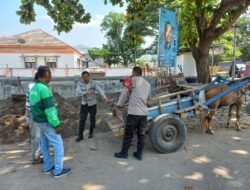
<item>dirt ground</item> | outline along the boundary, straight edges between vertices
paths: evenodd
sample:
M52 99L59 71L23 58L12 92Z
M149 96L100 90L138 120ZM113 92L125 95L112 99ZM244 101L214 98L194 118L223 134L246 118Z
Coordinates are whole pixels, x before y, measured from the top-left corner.
M22 142L30 137L29 127L26 123L25 116L25 95L13 95L13 96L5 100L0 101L0 144L6 144L11 143ZM79 121L79 113L80 107L81 97L75 97L66 99L59 95L60 94L55 93L54 95L56 100L60 121L61 119L61 125L64 131L63 136L64 138L76 135ZM102 114L108 110L107 105L105 108L103 104L99 104L100 109L98 113L97 117L102 118ZM97 124L102 123L102 120L98 119Z
M248 190L250 185L250 175L249 171L250 167L250 128L249 126L250 118L245 112L241 113L241 124L244 131L236 132L234 124L235 117L232 118L231 129L224 129L227 111L218 113L214 119L212 124L215 128L215 135L200 135L199 122L198 118L194 118L185 120L188 130L188 135L187 142L184 148L175 153L167 154L159 154L152 146L147 135L143 161L138 161L131 156L136 146L131 147L129 153L129 158L124 160L114 158L113 153L120 150L122 141L122 137L113 137L102 119L106 115L106 111L101 111L102 105L100 105L99 114L97 120L97 129L93 140L86 139L76 144L75 137L73 136L64 139L65 152L64 165L72 168L72 173L68 176L59 179L55 179L50 175L44 175L42 172L42 165L32 165L29 138L24 138L18 142L11 144L4 144L0 145L0 178L1 190L37 190L41 189L66 190L70 189L91 190L141 190L166 190L164 189L176 190ZM75 107L73 100L64 111L62 117L63 119L67 118L66 125L70 124L74 131L77 125L74 123L78 115L72 115L71 119L68 115L70 106ZM15 114L18 109L22 110L21 106L15 106L11 112L13 121L19 121L21 124L24 119L23 116L17 117ZM61 104L68 104L68 100L61 99ZM15 130L15 133L9 134L21 138ZM89 148L94 144L97 150ZM7 109L1 113L6 113L11 110ZM8 102L12 107L14 103L10 101ZM20 126L16 124L12 127ZM24 137L26 133L21 133ZM1 123L3 119L1 115Z

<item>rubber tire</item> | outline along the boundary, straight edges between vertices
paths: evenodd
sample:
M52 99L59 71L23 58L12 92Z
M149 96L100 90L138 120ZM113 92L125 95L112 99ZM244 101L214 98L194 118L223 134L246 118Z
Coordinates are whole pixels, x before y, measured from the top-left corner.
M177 116L175 115L163 114L159 116L153 121L152 122L149 127L149 134L152 145L160 152L163 153L171 153L175 152L181 148L185 143L186 142L187 130L185 123ZM176 134L174 139L168 142L164 139L164 135L162 130L171 129L171 128L176 131L174 133Z
M146 130L147 135L149 132L150 134L150 130L155 124L155 123L163 117L170 115L168 114L162 114L158 116L153 120L152 120L149 122L148 123Z

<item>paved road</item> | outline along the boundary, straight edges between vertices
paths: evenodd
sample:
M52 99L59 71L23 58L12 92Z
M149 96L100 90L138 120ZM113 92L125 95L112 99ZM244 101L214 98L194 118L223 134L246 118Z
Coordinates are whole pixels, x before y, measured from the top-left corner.
M97 190L103 189L110 190L179 190L187 189L198 190L248 190L250 185L250 160L249 156L250 150L250 129L244 129L243 132L238 132L232 129L217 128L215 135L200 135L198 128L190 129L189 130L186 148L171 154L158 154L151 145L148 138L143 161L138 161L131 156L136 146L132 146L130 150L130 156L127 160L113 158L113 153L120 150L122 137L112 137L110 132L100 132L96 134L95 139L97 150L90 150L91 142L85 140L80 143L75 143L74 138L65 139L65 166L73 168L73 172L68 176L59 179L55 179L51 176L47 176L42 173L41 165L32 166L29 160L31 157L28 142L20 144L4 145L0 145L0 190L34 190L45 189L62 190L66 189Z

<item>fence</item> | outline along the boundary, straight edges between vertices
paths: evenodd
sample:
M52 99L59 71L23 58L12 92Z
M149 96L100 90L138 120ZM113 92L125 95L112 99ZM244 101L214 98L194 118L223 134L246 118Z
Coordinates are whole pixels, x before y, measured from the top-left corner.
M50 87L53 92L58 92L62 96L66 98L75 96L77 82L82 79L80 76L82 71L79 69L51 69L53 77L53 79L50 83ZM159 71L161 70L156 70L151 72L145 71L144 72L145 75L152 75L150 76L145 76L145 77L151 85L151 95L154 96L158 94L180 90L176 83L181 83L185 82L185 78L182 74L176 75L171 74L171 72L167 70ZM32 81L35 69L11 69L13 73L26 75L28 72L30 77L6 77L0 78L0 99L5 99L14 94L24 94L28 88L28 84ZM106 93L115 93L119 92L123 88L120 82L121 76L99 76L105 74L95 70L88 69L93 72L92 79L95 80L104 91ZM131 68L111 68L105 73L127 76L131 74ZM68 76L61 77L60 75L66 74L66 70ZM0 71L1 74L1 68Z
M215 75L221 70L221 66L211 66L209 67L210 73L211 75Z
M25 94L28 88L28 84L32 81L33 77L20 78L22 77L12 78L0 78L0 99L5 99L9 97L13 94ZM53 92L57 92L58 93L62 96L66 98L69 97L74 97L76 93L76 89L77 83L79 80L83 80L79 77L59 77L55 78L52 78L54 79L50 82L49 86ZM100 87L104 90L105 93L116 93L120 92L123 87L121 83L120 82L121 77L93 77L92 79L96 81ZM156 88L157 82L157 78L151 77L145 77L151 85L151 88Z
M0 77L8 77L6 78L14 77L34 77L36 70L37 69L29 68L31 69L23 68L0 68ZM80 75L83 70L84 69L74 68L51 68L52 76L55 77L59 77L76 76L80 76ZM85 69L99 76L104 76L105 74L105 69Z

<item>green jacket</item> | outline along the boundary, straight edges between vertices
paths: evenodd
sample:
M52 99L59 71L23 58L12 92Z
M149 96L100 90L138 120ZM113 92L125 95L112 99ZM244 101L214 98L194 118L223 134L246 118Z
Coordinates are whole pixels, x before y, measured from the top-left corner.
M40 123L44 122L48 122L51 126L55 128L60 125L60 121L59 119L57 110L55 106L55 100L51 91L43 82L39 81L32 87L32 88L29 93L29 98L31 106L31 110L33 118L34 121Z

